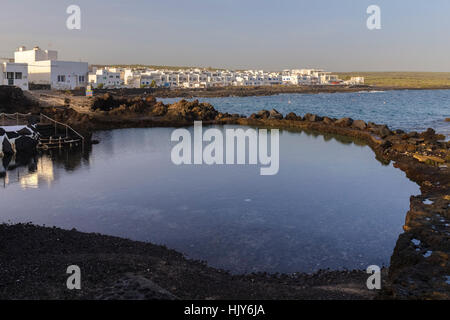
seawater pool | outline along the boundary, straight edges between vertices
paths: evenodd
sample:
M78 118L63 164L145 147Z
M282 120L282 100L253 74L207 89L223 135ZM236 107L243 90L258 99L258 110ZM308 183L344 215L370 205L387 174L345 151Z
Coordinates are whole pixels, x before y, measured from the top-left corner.
M165 245L181 252L190 258L205 260L209 265L226 269L236 273L259 271L276 272L311 272L323 268L340 269L366 268L370 264L388 265L398 236L402 231L410 195L419 193L419 187L408 180L403 172L388 164L379 163L370 148L343 138L300 132L280 131L280 169L276 176L260 176L260 165L174 165L169 156L175 143L169 140L173 128L151 128L147 129L126 129L98 132L95 137L102 142L83 155L56 151L30 159L26 166L10 167L2 177L0 222L30 222L89 232L95 232Z

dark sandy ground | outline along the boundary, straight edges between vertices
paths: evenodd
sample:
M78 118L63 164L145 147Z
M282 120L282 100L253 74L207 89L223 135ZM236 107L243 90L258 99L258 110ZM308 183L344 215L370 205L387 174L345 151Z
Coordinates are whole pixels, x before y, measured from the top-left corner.
M367 274L362 271L321 271L314 274L277 275L258 274L242 275L232 275L224 271L211 268L198 261L187 260L178 252L156 245L96 234L24 224L9 225L3 224L0 228L0 299L206 299L210 300L221 299L372 299L378 297L377 293L366 289ZM81 290L68 290L66 284L67 278L71 275L66 272L69 265L78 265L81 270Z

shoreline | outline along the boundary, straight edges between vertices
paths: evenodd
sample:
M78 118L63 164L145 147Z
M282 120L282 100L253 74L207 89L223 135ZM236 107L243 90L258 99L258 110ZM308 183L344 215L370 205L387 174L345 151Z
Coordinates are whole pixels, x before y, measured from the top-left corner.
M410 198L410 210L406 213L404 232L399 237L391 259L386 285L381 297L399 299L450 299L450 285L448 278L450 271L449 257L450 253L450 234L447 229L450 218L450 142L443 141L444 137L430 129L421 133L398 130L391 131L387 126L348 118L336 119L309 114L299 116L292 112L285 116L274 110L263 110L248 117L218 112L209 103L190 102L183 100L171 105L165 105L152 97L129 99L106 96L91 100L90 106L76 104L76 100L69 102L70 106L55 108L44 108L48 114L60 121L67 122L73 126L88 131L138 127L173 127L190 126L194 120L201 120L206 124L231 124L292 130L310 130L323 135L328 134L338 135L364 142L373 150L377 159L387 162L394 161L394 166L405 172L406 176L420 186L421 194ZM271 291L272 299L279 297L278 293Z

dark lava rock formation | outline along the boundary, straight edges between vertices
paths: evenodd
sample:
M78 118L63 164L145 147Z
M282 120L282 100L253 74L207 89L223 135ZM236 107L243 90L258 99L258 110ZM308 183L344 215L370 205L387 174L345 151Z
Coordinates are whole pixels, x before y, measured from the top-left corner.
M33 101L24 95L24 92L19 88L11 86L0 85L0 113L17 113L15 112L23 113L27 113L37 106L36 102Z

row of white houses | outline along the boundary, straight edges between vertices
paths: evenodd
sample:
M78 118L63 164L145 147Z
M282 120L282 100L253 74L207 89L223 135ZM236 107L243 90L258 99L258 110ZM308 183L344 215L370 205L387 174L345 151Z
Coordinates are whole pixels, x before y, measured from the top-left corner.
M364 77L354 77L347 81L340 80L337 75L333 75L329 72L319 69L301 69L285 70L281 72L268 72L261 70L250 70L242 71L193 69L172 71L174 70L156 70L144 68L124 68L109 67L100 69L94 68L93 72L89 74L89 82L94 87L129 87L133 88L146 87L167 87L190 88L199 88L229 86L259 86L282 85L325 85L348 84L364 84Z
M79 62L58 60L58 52L54 50L43 50L36 46L29 50L22 46L15 51L13 59L0 60L0 85L15 85L27 91L31 84L48 86L52 89L73 89L90 85L95 88L101 87L108 88L131 87L129 88L155 87L202 88L224 86L258 86L281 85L325 85L348 84L364 84L364 77L354 77L347 81L342 81L337 76L320 69L299 69L285 70L281 72L269 72L262 70L248 70L244 71L222 70L193 69L173 70L156 70L148 68L121 68L113 67L99 68L93 67L90 73L88 62Z
M279 85L315 85L320 84L325 85L340 84L344 83L337 76L319 69L309 69L287 70L280 72L268 72L261 70L233 71L229 70L211 70L197 69L172 71L168 70L134 69L109 68L107 71L112 72L117 76L119 73L124 85L130 87L143 87L147 86L170 87L195 88L226 86L256 86ZM354 82L363 83L363 78L357 80L353 79Z

